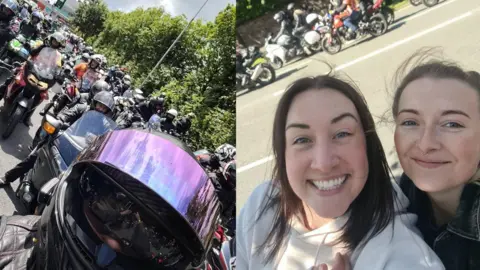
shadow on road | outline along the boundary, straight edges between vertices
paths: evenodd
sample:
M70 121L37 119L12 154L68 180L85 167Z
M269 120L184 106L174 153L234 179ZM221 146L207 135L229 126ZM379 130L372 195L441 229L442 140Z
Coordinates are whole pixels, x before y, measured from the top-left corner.
M35 126L27 128L23 123L19 123L10 137L6 139L0 138L0 147L3 152L16 158L20 160L24 159L29 153L28 147L33 139L28 132L30 128L35 128ZM3 133L6 124L7 112L4 112L5 107L4 109L3 105L0 109L0 134Z
M6 185L3 189L11 201L14 206L16 211L13 213L12 214L12 215L19 214L21 215L26 214L27 211L26 210L24 206L21 202L16 196L15 194L15 190L9 185L7 187Z

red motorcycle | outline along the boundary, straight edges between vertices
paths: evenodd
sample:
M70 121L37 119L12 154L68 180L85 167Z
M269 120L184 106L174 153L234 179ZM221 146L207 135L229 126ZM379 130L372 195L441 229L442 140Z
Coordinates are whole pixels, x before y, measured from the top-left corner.
M57 59L58 57L56 50L47 47L42 50L34 60L29 60L15 70L17 74L12 81L0 95L0 100L4 98L4 110L8 112L8 121L2 136L6 140L13 132L17 124L23 121L27 113L35 109L33 106L35 96L39 93L41 101L48 99L48 89L54 85L57 80L61 80L56 75L58 63Z
M378 11L383 1L384 0L377 0L373 6L369 5L363 14L360 13L357 19L351 22L359 26L355 32L350 31L347 26L344 25L344 20L347 18L333 12L327 14L325 20L330 27L330 32L325 34L325 35L321 42L324 50L325 51L330 54L336 54L342 49L342 43L354 40L359 36L364 36L369 34L375 37L382 35L387 31L388 24L384 15ZM377 6L377 10L373 8Z

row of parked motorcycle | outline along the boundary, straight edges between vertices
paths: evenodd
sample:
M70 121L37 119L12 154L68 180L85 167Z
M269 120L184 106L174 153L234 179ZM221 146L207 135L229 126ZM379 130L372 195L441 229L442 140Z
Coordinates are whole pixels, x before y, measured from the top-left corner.
M360 16L351 22L355 24L359 27L355 32L350 31L344 22L344 18L334 11L335 6L338 5L337 0L331 0L327 9L323 10L319 13L315 12L311 6L304 5L301 9L302 13L307 14L305 18L305 24L300 31L281 35L278 39L274 40L272 32L267 35L264 46L265 54L260 53L258 47L249 47L243 54L245 58L256 58L249 65L245 67L248 78L247 82L237 75L237 86L239 89L261 87L272 83L276 79L275 69L278 69L291 62L298 57L307 57L322 51L332 55L340 52L345 44L369 35L375 37L385 34L389 27L395 20L394 10L385 4L383 0L369 1L365 1L365 6L360 11ZM416 6L423 3L426 7L431 7L438 4L439 0L409 0L412 5ZM273 17L279 22L284 19L279 17L285 16L290 12L297 12L293 4L289 4L286 11L281 11Z

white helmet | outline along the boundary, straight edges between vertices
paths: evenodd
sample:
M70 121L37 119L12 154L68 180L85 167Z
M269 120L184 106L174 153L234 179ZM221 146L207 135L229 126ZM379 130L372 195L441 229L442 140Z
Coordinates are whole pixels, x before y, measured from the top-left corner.
M127 74L127 75L124 76L123 80L126 81L130 81L131 83L131 76Z
M229 144L224 144L220 146L215 150L216 155L219 157L220 161L232 160L235 159L236 155L236 148L233 146Z
M167 114L169 114L173 116L174 116L174 118L178 116L178 114L177 110L173 109L171 109L167 111Z

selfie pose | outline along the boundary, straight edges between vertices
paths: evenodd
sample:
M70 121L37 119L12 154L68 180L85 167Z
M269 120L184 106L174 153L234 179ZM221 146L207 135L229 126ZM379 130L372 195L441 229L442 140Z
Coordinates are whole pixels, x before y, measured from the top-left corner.
M334 77L327 75L300 79L288 88L277 107L273 130L273 147L275 162L272 180L257 187L246 203L239 216L237 226L237 269L341 269L437 269L444 269L442 263L424 241L415 226L417 216L404 212L409 203L398 186L390 180L387 161L371 115L361 94L348 83Z
M420 63L401 79L395 94L392 110L396 125L395 134L395 144L399 159L404 171L399 183L410 201L408 211L419 216L417 225L427 243L440 258L447 269L458 270L480 269L480 226L479 222L480 200L479 170L480 158L480 75L474 71L467 72L453 63L440 60L422 61L431 55L431 49L426 51L422 50L407 60L402 66L397 74L404 74L407 66L420 56Z

